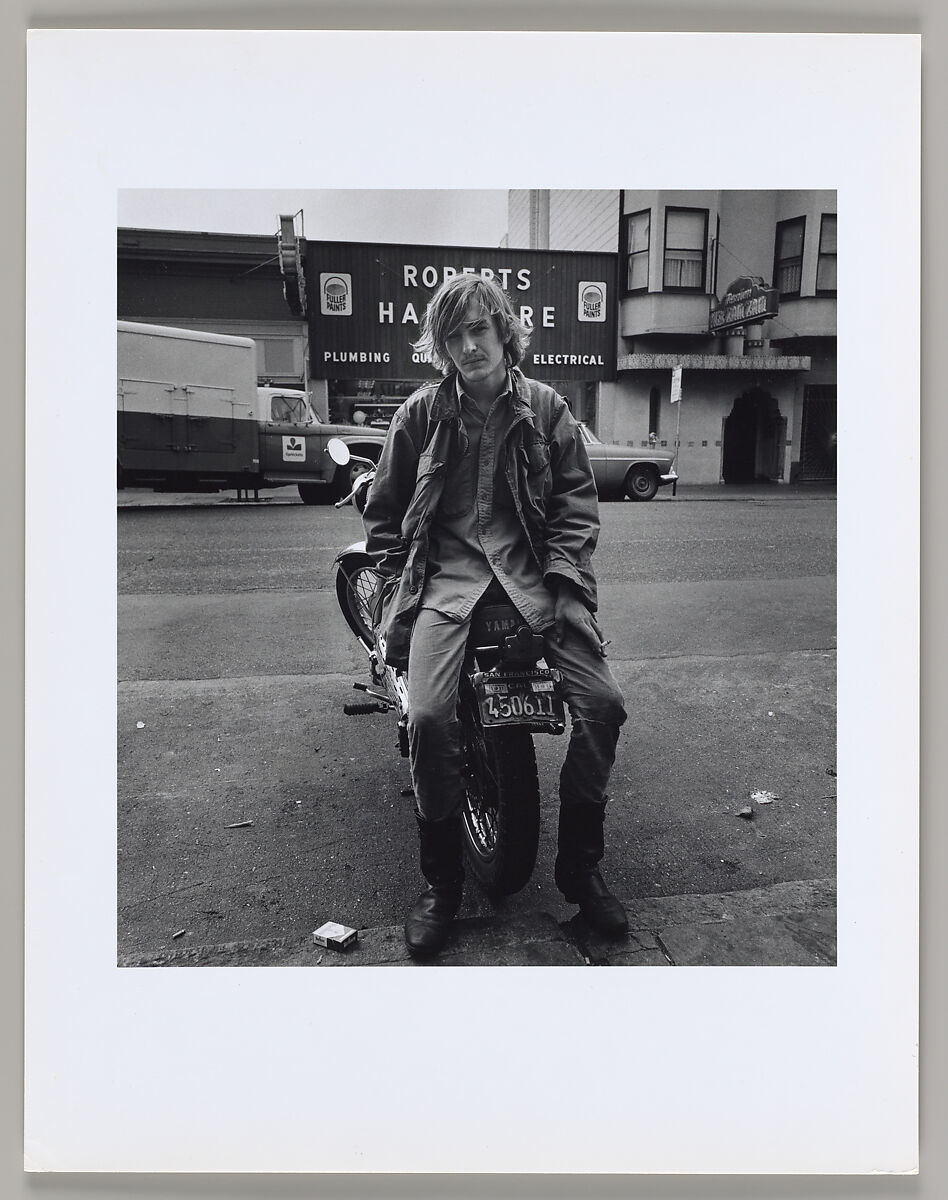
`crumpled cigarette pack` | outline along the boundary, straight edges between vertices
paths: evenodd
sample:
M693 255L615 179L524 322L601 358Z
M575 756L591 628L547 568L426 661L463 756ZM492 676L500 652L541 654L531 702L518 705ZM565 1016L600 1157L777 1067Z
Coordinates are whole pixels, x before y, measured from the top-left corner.
M342 950L347 948L357 940L357 930L335 922L330 921L325 923L313 932L314 943L324 947Z

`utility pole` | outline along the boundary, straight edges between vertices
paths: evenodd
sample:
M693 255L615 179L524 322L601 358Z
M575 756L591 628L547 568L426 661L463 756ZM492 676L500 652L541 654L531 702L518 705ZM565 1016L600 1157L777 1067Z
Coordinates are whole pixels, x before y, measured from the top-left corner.
M682 390L682 365L677 365L672 371L670 403L677 405L675 448L676 452L674 464L677 473L680 478L680 450L681 446L680 435L681 402ZM672 484L672 494L676 495L678 479Z

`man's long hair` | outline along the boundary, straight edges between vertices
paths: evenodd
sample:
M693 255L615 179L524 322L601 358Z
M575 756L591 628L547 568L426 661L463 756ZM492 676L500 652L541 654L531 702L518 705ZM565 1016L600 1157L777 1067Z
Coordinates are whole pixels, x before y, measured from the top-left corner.
M445 375L455 368L446 348L446 339L472 314L487 313L494 320L504 346L508 365L517 366L522 359L530 340L530 329L515 315L508 296L494 279L471 274L459 274L448 279L439 287L428 304L422 323L420 338L412 344L415 350L427 356L434 366Z

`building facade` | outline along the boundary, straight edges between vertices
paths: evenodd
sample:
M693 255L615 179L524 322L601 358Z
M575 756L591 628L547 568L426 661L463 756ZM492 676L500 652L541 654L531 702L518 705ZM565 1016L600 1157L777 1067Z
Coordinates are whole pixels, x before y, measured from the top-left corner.
M421 313L424 296L408 287L409 264L416 264L418 285L448 270L491 270L509 275L517 303L526 303L537 325L533 359L525 368L567 394L574 411L604 440L637 446L653 443L678 449L677 469L683 483L833 481L836 473L836 195L830 191L765 191L518 190L508 193L509 230L503 248L470 252L379 245L377 255L393 285L378 304L377 335L392 332L379 323L391 309L405 347L417 334L417 322L404 323L410 304ZM373 247L301 242L301 261L310 293L308 314L291 302L277 237L124 228L118 231L118 318L252 337L257 345L258 382L308 390L315 411L325 419L386 424L397 406L432 371L424 365L344 370L326 363L326 321L321 328L317 282L330 270L357 281L359 255ZM557 371L594 325L568 333L566 289L548 297L547 276L568 276L572 265L556 255L562 251L600 256L601 265L584 266L583 279L615 281L604 286L610 336L605 369ZM771 289L777 300L763 317L710 330L738 280ZM517 249L550 254L545 269Z
M293 315L286 301L275 237L127 228L120 228L117 240L117 319L253 338L256 344L258 383L304 390L308 388L308 326L305 319Z
M587 385L587 409L593 408L600 438L630 445L678 446L678 470L683 483L835 481L836 465L836 193L831 191L510 191L508 201L510 245L534 244L569 250L614 250L618 256L617 381ZM773 311L712 333L712 314L732 284L749 280L776 293Z
M437 372L414 347L428 300L441 281L461 272L496 278L507 291L521 319L534 330L524 367L531 376L552 382L569 397L578 416L584 416L587 396L595 403L597 383L615 378L616 253L324 241L297 237L290 218L282 218L279 238L121 228L118 232L118 318L254 338L257 348L258 383L306 389L316 413L331 421L385 427L403 400Z

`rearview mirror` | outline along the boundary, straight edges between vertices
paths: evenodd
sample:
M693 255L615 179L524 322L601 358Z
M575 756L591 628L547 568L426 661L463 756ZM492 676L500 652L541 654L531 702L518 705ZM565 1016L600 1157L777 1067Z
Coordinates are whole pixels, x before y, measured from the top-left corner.
M348 445L340 439L336 437L329 439L326 449L332 459L337 465L344 466L348 464L351 456Z

